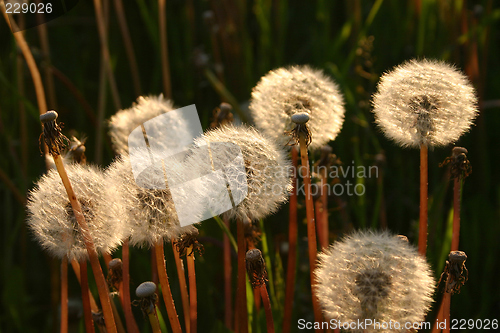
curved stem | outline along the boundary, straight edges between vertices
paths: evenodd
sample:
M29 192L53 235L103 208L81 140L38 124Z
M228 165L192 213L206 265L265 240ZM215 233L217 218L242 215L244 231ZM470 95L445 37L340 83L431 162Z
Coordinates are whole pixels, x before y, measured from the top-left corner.
M155 244L156 261L158 269L158 274L161 286L162 286L162 293L167 312L172 329L173 333L180 333L182 332L180 324L174 303L166 270L166 265L165 261L164 252L163 242L159 240L159 242Z

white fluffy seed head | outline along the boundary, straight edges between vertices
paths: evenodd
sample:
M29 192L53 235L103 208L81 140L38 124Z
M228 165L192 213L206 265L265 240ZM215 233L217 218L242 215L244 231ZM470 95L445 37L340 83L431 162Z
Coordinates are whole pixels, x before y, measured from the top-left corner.
M251 127L228 125L206 132L201 139L194 140L197 147L202 146L207 142L211 145L213 164L226 167L225 171L211 181L223 184L228 183L230 189L247 189L247 195L239 204L225 212L223 216L230 219L234 218L245 222L249 220L257 220L277 211L280 205L288 200L288 195L291 190L291 180L290 176L291 164L284 149L277 144L271 139L266 137ZM244 168L233 167L233 155L225 155L223 151L214 155L213 144L218 142L238 145L243 159ZM208 198L208 207L220 207L225 199L217 194ZM188 159L195 167L205 162L195 154Z
M116 159L108 168L106 172L111 181L122 191L127 194L127 205L126 216L127 224L130 229L130 244L134 246L147 247L153 247L157 242L174 239L185 233L190 233L198 230L192 225L181 227L177 217L175 206L169 189L150 189L139 187L136 182L133 174L130 159L127 155L123 155ZM162 178L155 177L153 173L144 173L145 177L151 177L151 179L140 179L146 184L164 185L157 182ZM149 163L149 156L142 159L136 159L137 162Z
M27 222L36 239L40 242L41 246L59 259L67 256L69 260L75 259L79 260L87 258L88 254L79 228L66 192L58 173L54 170L49 170L36 184L35 188L30 191L27 205L28 215ZM125 200L122 194L113 186L107 182L103 172L94 166L72 164L65 167L74 191L81 206L91 237L98 251L109 253L119 246L126 232L123 222L125 214Z
M251 102L249 107L257 128L264 134L274 139L281 145L286 145L290 139L284 132L292 130L295 125L291 120L293 113L306 112L311 116L307 124L312 134L312 142L310 146L313 149L319 148L330 141L335 139L342 127L345 112L343 98L337 85L320 70L313 69L308 66L294 66L287 68L279 68L271 71L261 78L257 85L253 89Z
M315 288L317 296L327 320L333 319L347 322L368 319L389 323L390 321L399 322L403 332L405 322L423 322L426 313L430 307L434 285L433 275L427 262L417 251L413 246L394 235L387 232L355 232L354 234L334 243L323 253L319 254L319 263L315 273L317 283ZM399 330L374 330L372 326L367 332L396 332Z
M163 98L163 94L158 96L142 96L138 98L136 103L130 108L118 111L115 115L110 118L109 125L110 129L109 133L115 150L118 154L128 153L128 138L131 132L137 127L149 120L164 113L174 110L175 108L172 101Z
M478 113L477 106L477 100L474 89L466 76L456 68L446 63L432 60L412 60L402 64L382 76L378 85L378 90L373 97L375 120L387 137L404 147L441 146L455 142L464 133L468 131Z

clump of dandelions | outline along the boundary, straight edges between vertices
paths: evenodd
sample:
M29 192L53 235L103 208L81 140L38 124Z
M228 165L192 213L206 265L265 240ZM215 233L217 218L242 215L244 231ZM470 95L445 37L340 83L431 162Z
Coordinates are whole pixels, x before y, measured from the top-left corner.
M316 149L335 139L341 129L344 119L344 101L337 84L328 77L320 70L313 69L308 66L294 66L287 68L279 68L271 71L261 78L257 85L253 89L251 102L249 107L257 128L266 135L276 140L280 145L286 145L289 141L289 137L284 133L291 131L295 125L290 119L293 114L306 111L311 116L307 126L311 132L312 138L311 148Z
M164 98L162 94L158 96L142 96L138 98L136 103L130 108L118 111L115 115L110 118L109 123L110 130L109 132L114 148L117 153L128 153L128 142L129 136L134 129L150 119L175 109L173 102Z
M387 137L404 147L441 146L455 142L463 133L467 132L478 112L477 107L477 100L474 89L466 76L456 68L446 63L432 60L410 60L383 75L378 85L378 90L373 97L374 114L376 123L381 127Z
M152 185L153 188L146 188L138 186L132 170L130 159L129 155L122 155L111 164L106 171L106 173L111 182L115 183L119 190L127 194L127 208L126 212L127 218L127 224L130 229L130 244L134 246L144 246L151 247L161 241L175 239L182 234L195 232L197 229L191 225L183 227L179 223L175 207L169 187L164 188L165 180L162 167L154 169L153 172L143 172L138 180L140 183ZM146 156L142 159L138 158L133 161L137 163L143 163L145 167L150 165L149 153L145 151ZM197 206L194 204L190 206L194 208ZM141 164L136 166L141 168Z
M67 256L69 260L75 259L79 261L87 258L87 252L83 238L64 187L58 174L55 170L49 170L36 184L34 189L30 191L27 205L28 215L27 222L35 237L43 247L55 256L61 258ZM116 188L107 182L103 172L96 167L71 164L65 166L68 176L73 188L78 195L83 214L88 225L89 232L98 252L109 253L121 244L122 239L126 232L123 227L123 222L125 211L124 205L125 201L124 197Z
M217 183L227 183L232 191L234 200L239 202L222 215L229 219L235 218L246 223L248 219L257 220L275 212L282 203L286 202L292 185L290 175L291 165L283 148L278 145L271 139L261 134L252 127L229 125L205 132L203 136L195 140L195 147L199 148L208 143L211 150L212 162L216 170L224 167L224 172L212 180ZM203 167L204 170L211 170L211 161L197 156L197 149L192 149L192 155L187 158L187 162L198 168ZM240 149L244 168L239 168L235 160L234 150L227 146L217 147L216 143L228 143L237 145ZM216 194L208 198L207 207L219 207L225 199ZM236 194L243 190L246 194L242 201L236 199ZM227 195L225 192L220 195Z
M413 323L422 321L431 304L434 285L433 275L428 264L409 243L388 232L356 232L343 240L336 242L319 255L319 265L315 273L317 280L316 291L327 321L332 319L347 323L368 319L389 323L390 321L397 322L401 325L401 329L385 330L366 327L366 332L391 332L404 331L404 323L409 322Z

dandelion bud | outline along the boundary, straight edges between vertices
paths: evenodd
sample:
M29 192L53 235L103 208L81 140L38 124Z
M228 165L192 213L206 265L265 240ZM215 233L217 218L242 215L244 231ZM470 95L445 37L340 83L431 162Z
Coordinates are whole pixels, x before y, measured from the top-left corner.
M478 115L477 100L474 89L465 75L454 67L442 62L427 60L411 60L399 66L382 76L378 85L378 91L373 97L375 120L387 137L404 147L441 146L457 141L461 135L469 130L473 120Z
M120 289L119 288L119 284L123 281L122 263L121 259L117 258L113 258L108 264L108 274L107 279L108 285L112 287L116 290Z
M49 153L55 156L60 155L60 151L65 147L67 142L69 141L68 138L63 135L61 127L57 124L56 120L58 116L57 112L52 110L40 115L40 120L42 124L43 129L39 144L42 145L42 142L46 144L48 149ZM39 150L42 151L42 149Z
M422 321L431 304L434 283L431 270L424 258L418 254L415 248L408 243L387 232L357 232L333 244L325 251L319 255L319 263L315 273L317 281L316 290L317 296L327 320L335 319L344 322L354 322L367 319L389 322L399 322L403 331L405 322L418 322Z
M136 289L136 296L141 298L148 297L149 297L156 293L156 288L157 290L156 284L153 282L147 281L149 282L144 282L139 285Z
M304 124L308 122L310 118L308 113L304 112L300 112L300 113L293 114L291 117L292 122L293 122L296 124Z
M62 258L67 256L69 260L75 259L79 261L87 258L87 252L82 234L80 230L64 187L58 174L55 170L50 170L36 184L35 188L30 191L27 205L28 213L27 223L42 247L46 249L57 257ZM89 232L98 251L109 253L119 246L125 231L122 223L125 215L124 197L113 185L107 182L103 172L95 167L72 164L65 167L67 173L82 209L83 214L88 225Z
M266 283L267 279L267 273L264 260L261 251L258 249L252 249L247 252L245 258L246 267L249 278L253 288L257 288Z
M468 279L468 271L465 265L465 262L468 256L462 251L451 251L447 260L443 274L441 276L440 281L446 281L445 290L448 293L460 293L461 288L465 283Z
M265 135L274 139L281 145L287 145L289 138L283 133L290 132L295 126L292 117L297 113L307 113L310 118L308 125L312 138L311 148L316 149L334 139L340 131L344 120L344 101L337 85L321 71L313 69L308 66L295 66L287 68L279 68L271 71L261 78L257 85L253 89L251 102L249 108L257 128Z

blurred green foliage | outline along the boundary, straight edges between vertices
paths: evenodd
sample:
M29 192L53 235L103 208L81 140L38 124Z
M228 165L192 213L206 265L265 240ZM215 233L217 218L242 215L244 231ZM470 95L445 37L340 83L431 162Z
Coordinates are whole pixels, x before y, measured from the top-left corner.
M330 200L331 241L354 228L384 227L407 236L416 245L418 233L419 154L417 150L402 149L386 139L373 123L370 98L382 73L405 60L416 57L443 59L455 64L468 74L478 91L481 113L474 127L456 143L468 149L473 172L464 184L460 248L468 254L469 279L461 293L452 297L451 318L494 319L500 314L500 292L498 287L500 243L500 183L498 175L500 131L500 11L497 1L431 0L342 0L337 1L263 0L215 0L189 1L171 0L167 2L168 46L173 99L178 106L196 104L203 126L207 128L214 108L225 98L209 78L214 75L245 110L253 86L261 76L274 67L295 64L308 64L322 69L338 82L345 96L347 112L343 130L331 146L344 165L375 165L377 158L385 157L380 169L381 180L365 178L366 195ZM1 240L0 245L0 332L52 332L57 330L58 262L44 254L25 227L24 201L27 192L44 172L44 163L38 148L39 123L36 97L29 72L6 22L1 19L0 26L0 181ZM101 80L102 62L94 8L91 1L81 1L69 13L46 24L50 55L44 54L38 27L27 30L24 34L44 79L49 109L57 109L65 132L87 137L87 159L105 166L111 162L113 155L108 138L97 135L96 119L101 104L105 120L117 111L107 84ZM199 327L208 332L224 332L224 313L221 240L222 232L214 220L202 223L200 240L205 244L205 254L197 260ZM160 94L162 87L158 10L156 1L135 0L123 3L137 60L143 94ZM429 238L428 257L438 278L451 243L452 186L445 168L437 167L451 152L451 147L432 150L429 154ZM281 244L287 240L288 206L265 221L264 226L274 285L275 319L280 329L284 296L284 276L286 261ZM113 1L103 0L108 19L108 36L112 67L122 107L129 107L137 97ZM299 226L299 259L295 299L294 322L300 318L312 321L305 224ZM150 278L149 252L144 249L131 249L131 288ZM73 313L73 330L83 331L79 303L80 291L74 275L70 272L70 294ZM174 297L178 303L180 299L172 252L167 245L167 261ZM253 324L256 331L265 331L265 320L261 312ZM133 310L145 333L149 328L137 308ZM47 70L54 80L53 99L47 87ZM299 198L299 222L304 219L303 199Z

